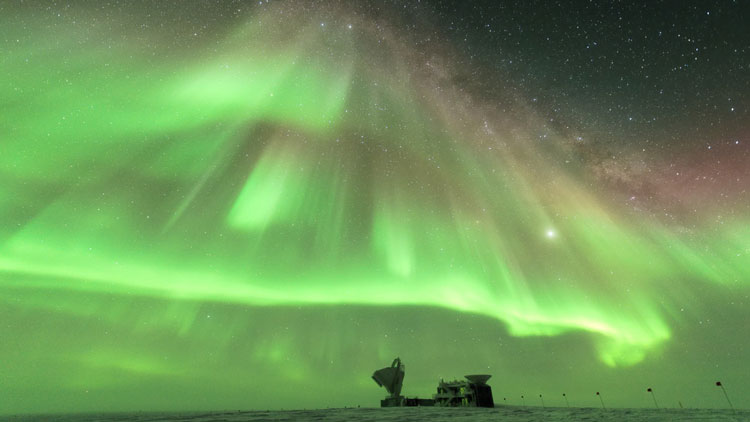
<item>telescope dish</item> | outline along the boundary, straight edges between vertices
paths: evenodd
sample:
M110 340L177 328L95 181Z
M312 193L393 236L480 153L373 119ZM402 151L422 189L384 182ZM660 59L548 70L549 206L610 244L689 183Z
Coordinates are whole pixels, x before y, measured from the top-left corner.
M482 375L476 374L478 375L466 375L465 378L469 380L471 382L477 384L484 384L488 381L487 380L491 378L491 375L481 374Z

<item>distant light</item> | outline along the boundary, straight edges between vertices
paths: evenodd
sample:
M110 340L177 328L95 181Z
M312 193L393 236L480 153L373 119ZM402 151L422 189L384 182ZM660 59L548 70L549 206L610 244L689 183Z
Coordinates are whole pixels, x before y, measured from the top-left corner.
M556 231L551 229L550 229L546 231L546 236L551 239L556 237L557 235Z

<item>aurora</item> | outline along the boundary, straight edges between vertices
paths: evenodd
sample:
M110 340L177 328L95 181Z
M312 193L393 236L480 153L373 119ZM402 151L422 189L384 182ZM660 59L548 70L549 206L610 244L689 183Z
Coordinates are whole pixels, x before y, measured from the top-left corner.
M185 12L169 9L158 24L148 7L115 16L86 6L50 12L9 5L1 18L4 80L0 85L2 148L0 155L0 329L4 379L9 381L0 409L3 413L32 411L269 407L360 404L380 396L366 372L398 354L410 362L413 389L434 384L429 365L463 353L462 363L505 378L494 390L516 391L512 375L542 390L580 372L566 392L585 391L591 382L614 385L652 373L675 381L688 366L696 377L742 373L747 340L738 339L750 289L747 123L712 148L677 148L657 138L653 153L612 133L605 142L597 126L559 123L509 76L488 80L459 58L463 53L451 42L418 45L424 33L402 31L394 18L374 17L351 8L323 4L308 13L288 5L262 4L210 20L193 3ZM345 386L333 402L309 387L324 373ZM688 189L681 183L696 183L718 159L724 167L711 189ZM713 352L695 338L699 336L735 346ZM631 394L611 392L612 405L633 401ZM706 406L715 405L695 393L678 393ZM273 378L262 387L242 374ZM524 355L539 372L514 364ZM730 325L695 328L712 320Z

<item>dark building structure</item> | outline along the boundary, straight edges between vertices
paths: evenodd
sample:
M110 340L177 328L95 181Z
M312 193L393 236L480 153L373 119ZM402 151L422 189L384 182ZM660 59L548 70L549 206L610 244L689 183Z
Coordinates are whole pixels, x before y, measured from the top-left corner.
M390 367L385 367L374 372L372 377L378 385L384 387L390 395L381 401L381 407L420 406L465 407L494 407L491 387L486 384L491 375L465 375L466 380L456 380L448 382L441 380L437 388L437 392L432 399L408 398L401 395L401 391L405 374L405 366L401 363L400 358L396 358Z

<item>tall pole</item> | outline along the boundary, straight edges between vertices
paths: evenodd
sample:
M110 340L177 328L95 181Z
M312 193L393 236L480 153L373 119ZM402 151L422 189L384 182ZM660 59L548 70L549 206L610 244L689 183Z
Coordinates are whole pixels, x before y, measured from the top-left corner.
M525 400L524 395L521 395L523 406L525 406Z
M542 406L544 409L545 407L545 406L542 394L539 395L539 396L541 400Z
M651 393L656 408L659 409L659 407L657 401L655 397L655 393L654 393L652 388L648 388L647 391L647 392Z
M570 407L568 399L566 395L566 393L564 393L562 394L565 399L567 407L569 408Z
M720 381L716 381L716 386L722 387L721 388L730 407L733 411L735 410L732 404L724 387Z
M603 409L606 410L606 407L605 406L601 395L600 392L596 392L596 394L600 399L601 404Z

